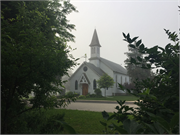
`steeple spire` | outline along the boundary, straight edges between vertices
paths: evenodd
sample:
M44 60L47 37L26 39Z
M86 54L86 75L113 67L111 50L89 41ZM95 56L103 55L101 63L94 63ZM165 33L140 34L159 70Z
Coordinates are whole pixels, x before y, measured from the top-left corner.
M100 57L100 49L101 45L100 45L96 30L96 28L94 31L92 40L90 46L89 44L91 51L90 49L91 54L90 52L91 56L89 60L91 61L89 62L93 64L97 67L101 66L100 65L99 59Z
M97 46L101 47L100 43L99 42L99 41L96 30L95 28L92 40L90 45L88 46Z

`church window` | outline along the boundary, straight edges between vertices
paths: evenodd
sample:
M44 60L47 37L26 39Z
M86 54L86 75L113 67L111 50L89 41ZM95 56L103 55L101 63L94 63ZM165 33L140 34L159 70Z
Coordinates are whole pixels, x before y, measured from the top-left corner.
M127 81L125 76L125 78L125 84Z
M94 54L95 52L95 46L94 48Z
M122 83L122 75L121 77L121 85Z
M100 54L99 51L99 47L98 50L98 54Z
M116 74L116 87L118 87L117 76Z
M75 90L78 90L78 81L76 79L75 84Z
M97 85L96 87L96 80L94 78L93 85L93 89L96 89Z
M93 48L91 48L91 51L93 55Z
M82 69L86 72L88 68L86 66Z

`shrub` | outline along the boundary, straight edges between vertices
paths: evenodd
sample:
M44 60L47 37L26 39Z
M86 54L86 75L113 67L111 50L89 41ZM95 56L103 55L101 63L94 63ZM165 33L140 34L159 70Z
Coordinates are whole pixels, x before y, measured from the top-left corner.
M102 97L102 93L100 89L98 88L94 90L95 93L97 97Z
M74 91L74 96L77 97L81 94L78 93L75 93Z
M65 95L69 95L67 96L72 95L73 95L75 94L71 91L68 92L67 91Z
M97 95L93 93L94 94L90 94L90 97L97 97Z
M12 123L10 123L11 127L9 131L8 130L9 134L44 134L53 133L57 134L63 131L64 129L61 124L55 122L54 120L58 120L63 121L64 116L63 114L59 114L53 115L49 117L46 115L46 111L41 111L43 110L37 111L38 110L34 110L25 113L14 119Z
M91 95L89 92L86 96L86 98L90 97Z
M83 99L87 97L83 95L81 95L80 94L79 99Z

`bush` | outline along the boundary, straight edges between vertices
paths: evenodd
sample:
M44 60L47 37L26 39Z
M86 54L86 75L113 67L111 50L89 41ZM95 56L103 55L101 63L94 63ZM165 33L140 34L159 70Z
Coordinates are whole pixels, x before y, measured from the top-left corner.
M154 78L148 78L141 81L134 81L135 87L132 94L131 89L127 89L128 92L135 96L140 97L135 104L139 107L135 109L131 107L124 105L125 101L117 101L120 106L116 106L117 111L111 116L108 115L107 112L102 112L104 119L108 121L113 118L122 125L117 125L113 124L109 125L110 128L122 134L179 134L179 40L177 34L169 32L168 30L165 30L171 40L174 41L175 45L169 44L164 47L166 48L155 46L151 48L147 48L142 44L140 39L135 45L132 44L133 40L135 41L138 37L131 39L129 33L127 36L123 33L125 38L124 40L128 42L132 48L136 48L140 52L146 55L145 58L141 58L137 57L137 59L131 58L131 63L142 66L140 68L146 68L150 69L153 64L156 68L160 67L163 69L158 69ZM105 127L107 133L107 123L100 122ZM122 90L124 89L122 85L119 84ZM146 62L150 64L144 65L143 63ZM128 118L131 114L131 120Z
M83 99L87 97L83 95L81 95L80 94L79 99Z
M97 97L97 95L93 93L93 94L90 95L90 97Z
M69 95L67 96L72 95L73 95L75 94L71 91L68 92L67 91L65 95Z
M49 117L47 116L46 111L41 111L43 110L37 111L38 110L34 110L25 113L19 117L15 118L13 122L11 123L10 124L11 127L9 131L8 130L9 134L50 134L57 134L63 131L64 129L61 124L60 124L54 121L57 120L64 121L64 114L60 114L52 115Z
M102 93L100 89L98 88L94 90L95 93L97 97L102 97Z
M86 98L90 97L91 95L89 92L86 96Z
M77 97L81 94L78 93L74 93L74 96Z

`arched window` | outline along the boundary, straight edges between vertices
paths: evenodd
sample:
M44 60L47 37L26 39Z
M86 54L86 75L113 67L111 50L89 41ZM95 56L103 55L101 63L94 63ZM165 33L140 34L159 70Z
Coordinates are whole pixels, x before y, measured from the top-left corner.
M125 76L125 78L125 84L127 81Z
M117 76L116 74L116 87L118 87Z
M122 83L122 75L121 77L121 85Z
M94 78L93 85L93 89L96 89L96 80Z
M78 81L76 79L75 84L75 90L78 90Z
M94 48L94 54L95 52L95 46Z

